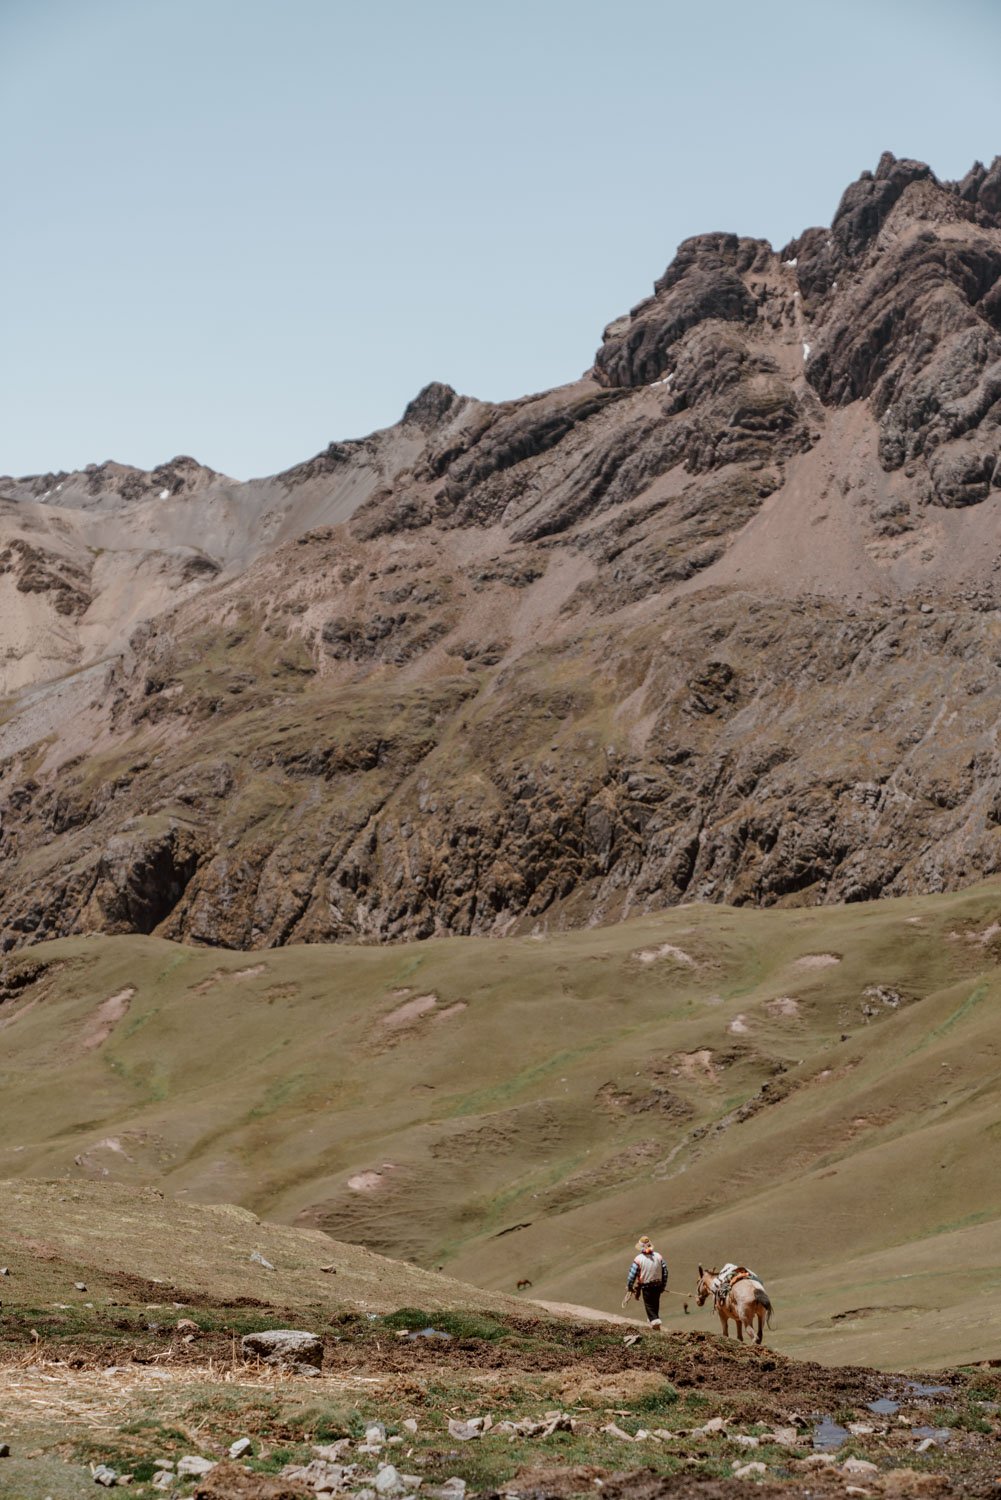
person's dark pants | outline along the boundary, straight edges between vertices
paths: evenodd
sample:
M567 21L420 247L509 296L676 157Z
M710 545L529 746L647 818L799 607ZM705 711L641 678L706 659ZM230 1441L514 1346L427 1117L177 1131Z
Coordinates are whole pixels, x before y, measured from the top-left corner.
M651 1285L644 1284L641 1289L644 1307L649 1323L660 1322L660 1303L663 1289L659 1284Z

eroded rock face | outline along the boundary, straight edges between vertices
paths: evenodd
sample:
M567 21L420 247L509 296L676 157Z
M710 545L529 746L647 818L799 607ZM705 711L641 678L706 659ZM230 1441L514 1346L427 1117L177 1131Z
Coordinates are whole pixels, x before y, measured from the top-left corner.
M757 304L741 274L771 258L771 248L764 242L739 238L731 234L708 234L689 239L680 246L675 260L655 285L654 296L639 304L625 317L608 326L595 361L595 373L603 385L633 387L649 383L662 378L671 369L671 351L687 330L711 319L750 324L757 318Z
M846 192L828 235L812 230L786 252L796 263L799 288L819 327L805 374L825 404L843 406L867 399L880 424L879 457L886 471L918 463L922 497L947 508L978 503L1001 483L997 465L1001 447L1001 243L994 188L1001 172L1001 157L988 171L978 164L961 184L939 185L926 165L884 155L874 176L865 175Z
M1001 705L1001 439L1001 160L942 185L925 165L886 157L846 192L830 229L811 229L777 255L763 242L714 233L686 242L648 300L608 329L592 372L558 390L495 406L431 384L410 403L398 428L328 449L254 489L275 539L240 542L254 560L243 570L193 556L190 592L138 629L98 673L9 700L0 731L0 940L6 948L82 930L139 931L226 947L524 930L614 918L687 899L767 904L851 900L960 884L1001 868L1001 771L993 736ZM0 587L9 599L66 598L53 635L84 628L101 558L76 571L65 543L38 521L42 495L81 488L79 477L47 476L7 495L3 517L25 522L0 557ZM154 481L197 485L184 502L232 514L234 486L176 459ZM94 503L126 504L106 487Z
M56 613L62 616L80 617L91 603L88 573L72 560L16 537L0 551L0 576L11 575L18 593L48 595Z

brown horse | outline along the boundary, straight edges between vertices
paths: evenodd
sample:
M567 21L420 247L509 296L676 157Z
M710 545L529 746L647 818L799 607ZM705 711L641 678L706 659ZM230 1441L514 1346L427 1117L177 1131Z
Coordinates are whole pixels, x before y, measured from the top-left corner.
M768 1295L760 1281L744 1268L726 1268L734 1273L722 1281L716 1268L705 1270L700 1264L696 1297L697 1305L702 1307L711 1295L722 1325L723 1335L727 1338L730 1318L735 1320L738 1340L743 1341L743 1329L753 1332L753 1324L757 1323L756 1344L763 1343L763 1332L766 1320L770 1328L772 1308Z

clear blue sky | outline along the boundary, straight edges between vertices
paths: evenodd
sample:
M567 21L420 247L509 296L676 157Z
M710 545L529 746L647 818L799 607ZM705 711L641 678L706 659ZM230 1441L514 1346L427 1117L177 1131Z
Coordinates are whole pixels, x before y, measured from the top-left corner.
M240 478L276 471L339 439L392 423L422 384L439 378L470 394L499 400L573 379L589 365L603 325L645 295L686 235L720 228L766 237L779 246L809 224L829 222L842 188L886 149L927 160L945 178L1001 151L1000 0L690 0L18 0L0 0L0 306L0 473L39 472L113 458L147 467L183 451Z

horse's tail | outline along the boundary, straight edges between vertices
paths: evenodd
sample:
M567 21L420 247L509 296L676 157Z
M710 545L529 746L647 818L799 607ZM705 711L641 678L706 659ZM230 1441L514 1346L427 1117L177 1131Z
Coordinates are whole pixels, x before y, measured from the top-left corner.
M759 1286L757 1290L757 1300L766 1309L766 1326L770 1329L772 1325L772 1305L769 1297L764 1288Z

